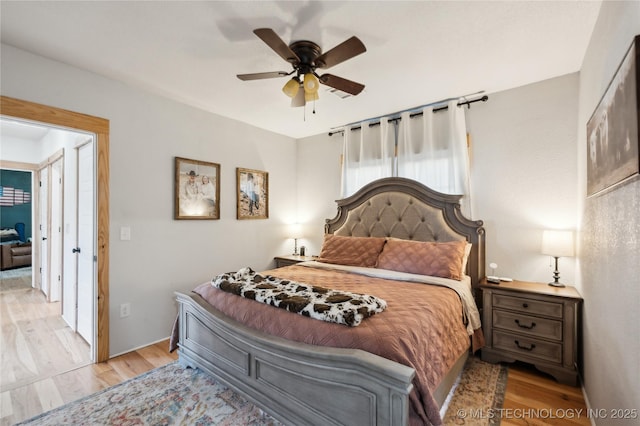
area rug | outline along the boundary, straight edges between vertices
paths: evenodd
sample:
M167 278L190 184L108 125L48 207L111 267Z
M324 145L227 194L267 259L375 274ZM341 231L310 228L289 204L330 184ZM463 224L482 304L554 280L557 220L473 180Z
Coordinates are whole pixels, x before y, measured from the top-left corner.
M115 386L47 412L19 424L24 425L171 425L274 426L281 424L236 393L217 383L214 378L198 370L181 367L178 362L173 362ZM478 361L468 363L449 407L449 411L462 407L466 410L488 410L496 400L501 400L502 396L494 394L504 391L504 386L494 383L500 380L501 374L494 374L495 370L499 373L502 368ZM481 424L477 423L458 423L459 418L453 418L450 424ZM472 384L477 379L478 385Z
M184 368L176 361L119 384L57 408L19 424L44 426L75 425L213 425L233 426L237 425L266 426L281 425L241 396L215 381L213 377L196 369Z
M501 424L500 411L503 405L508 371L506 366L492 364L484 362L476 357L469 357L448 406L444 419L444 425L492 426Z

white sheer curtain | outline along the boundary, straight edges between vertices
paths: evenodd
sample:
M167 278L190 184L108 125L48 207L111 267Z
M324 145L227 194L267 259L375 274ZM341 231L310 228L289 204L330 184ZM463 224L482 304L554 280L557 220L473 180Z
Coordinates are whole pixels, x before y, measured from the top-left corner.
M469 176L469 157L467 145L465 116L463 108L457 106L457 100L448 102L446 111L433 112L433 107L424 107L422 116L410 118L410 113L406 112L401 115L400 126L397 145L398 149L398 176L414 179L437 191L450 194L462 194L461 205L461 210L467 217L471 217L470 189Z
M384 117L380 119L380 125L371 127L366 123L361 123L361 129L352 131L350 127L344 129L344 141L342 171L342 198L347 197L353 194L364 185L377 179L391 176L394 153L395 136L393 127L389 125L388 118Z

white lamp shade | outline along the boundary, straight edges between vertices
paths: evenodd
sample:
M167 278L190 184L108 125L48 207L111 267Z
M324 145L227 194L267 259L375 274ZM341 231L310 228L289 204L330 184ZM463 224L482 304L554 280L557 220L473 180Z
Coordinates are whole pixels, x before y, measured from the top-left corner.
M291 103L291 107L300 107L305 106L305 100L306 92L303 90L299 90L294 98L292 98Z
M574 256L574 240L572 231L544 230L542 240L542 252L543 254L555 257L570 257Z
M297 239L302 238L302 227L300 224L296 223L291 225L290 224L289 233L289 237L293 239Z

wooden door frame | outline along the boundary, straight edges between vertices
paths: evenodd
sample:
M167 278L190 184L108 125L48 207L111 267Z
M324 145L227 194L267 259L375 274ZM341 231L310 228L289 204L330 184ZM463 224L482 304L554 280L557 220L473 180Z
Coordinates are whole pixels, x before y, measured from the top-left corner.
M96 178L97 210L97 305L96 344L96 362L102 362L109 359L109 120L71 111L4 96L0 96L0 114L7 117L11 117L79 130L95 134L96 140L96 156L97 174Z

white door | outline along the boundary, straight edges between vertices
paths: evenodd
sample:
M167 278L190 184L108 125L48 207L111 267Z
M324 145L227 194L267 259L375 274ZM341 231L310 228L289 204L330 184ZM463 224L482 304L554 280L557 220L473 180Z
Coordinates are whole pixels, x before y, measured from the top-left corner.
M79 147L77 151L77 216L77 245L75 249L77 258L77 331L90 345L92 355L94 352L94 323L95 313L94 309L95 291L95 253L94 226L95 220L94 163L94 143L92 138L89 142Z
M49 246L50 253L49 260L50 271L49 278L49 302L57 302L61 300L62 286L63 260L63 246L62 235L63 213L63 156L54 162L51 166L50 193L51 206L50 210L51 218L49 232L50 245Z
M40 287L48 300L49 297L49 249L48 251L49 219L48 211L49 205L49 198L48 183L49 167L47 166L40 171L39 206L40 240L40 268L38 272Z

